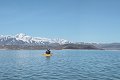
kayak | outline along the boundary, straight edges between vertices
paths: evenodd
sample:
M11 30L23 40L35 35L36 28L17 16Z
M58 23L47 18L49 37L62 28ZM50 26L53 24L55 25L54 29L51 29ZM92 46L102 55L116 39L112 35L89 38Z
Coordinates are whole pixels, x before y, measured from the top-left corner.
M50 57L48 56L52 56L52 54L48 54L44 53L43 56Z

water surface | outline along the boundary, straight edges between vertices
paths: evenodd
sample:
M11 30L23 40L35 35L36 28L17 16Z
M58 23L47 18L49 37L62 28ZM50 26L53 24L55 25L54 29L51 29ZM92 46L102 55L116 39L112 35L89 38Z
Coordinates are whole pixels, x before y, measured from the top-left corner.
M98 51L92 50L53 50L52 52L54 53L53 56L49 57L42 56L43 50L37 51L39 50L0 50L0 80L120 80L120 51L102 51L96 50Z

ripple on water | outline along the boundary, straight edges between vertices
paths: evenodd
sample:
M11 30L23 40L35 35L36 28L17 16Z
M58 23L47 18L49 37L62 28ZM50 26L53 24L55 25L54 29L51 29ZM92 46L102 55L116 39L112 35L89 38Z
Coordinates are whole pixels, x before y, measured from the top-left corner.
M72 50L68 50L54 51L54 53L57 53L55 57L54 55L51 57L47 58L43 56L40 56L40 53L43 53L43 51L31 51L27 50L29 51L0 51L0 80L120 80L120 56L119 51L88 51Z

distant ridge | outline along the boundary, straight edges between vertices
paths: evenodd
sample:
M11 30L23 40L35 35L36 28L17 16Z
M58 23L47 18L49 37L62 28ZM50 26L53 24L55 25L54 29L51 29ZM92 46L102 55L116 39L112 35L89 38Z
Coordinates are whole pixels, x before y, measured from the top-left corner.
M94 43L90 43L78 42L74 42L74 43L70 41L63 39L51 39L47 38L35 37L30 36L23 33L19 33L21 34L17 34L13 36L9 35L0 35L0 49L5 50L9 50L7 49L14 50L35 50L46 49L50 48L48 49L60 49L58 50L65 49L80 49L95 50L120 50L120 43L113 43L105 44L99 43L101 44Z
M3 36L5 35L0 35L0 45L44 45L56 43L61 44L65 44L70 43L68 40L62 39L57 38L59 39L50 39L46 38L34 37L29 36L23 33L19 33L21 34L17 34L14 36L7 35Z

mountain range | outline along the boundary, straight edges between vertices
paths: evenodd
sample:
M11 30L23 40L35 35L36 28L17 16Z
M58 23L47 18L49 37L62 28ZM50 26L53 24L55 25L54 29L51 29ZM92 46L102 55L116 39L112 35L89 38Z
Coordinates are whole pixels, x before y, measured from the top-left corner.
M55 43L61 44L65 44L70 43L69 41L62 39L57 38L59 39L52 39L44 38L36 37L32 37L22 33L21 33L19 34L18 34L14 36L9 35L3 36L5 35L0 35L0 45L49 45Z
M18 34L17 34L13 36L14 35L0 35L0 49L4 49L7 50L5 49L16 50L21 50L19 49L26 50L35 50L46 49L50 48L48 49L61 49L59 50L64 49L83 49L92 50L90 49L94 50L92 49L99 50L120 50L120 43L113 43L105 44L99 43L101 44L95 43L88 43L80 42L74 43L70 41L63 39L58 38L56 39L43 38L39 37L32 37L22 33Z

